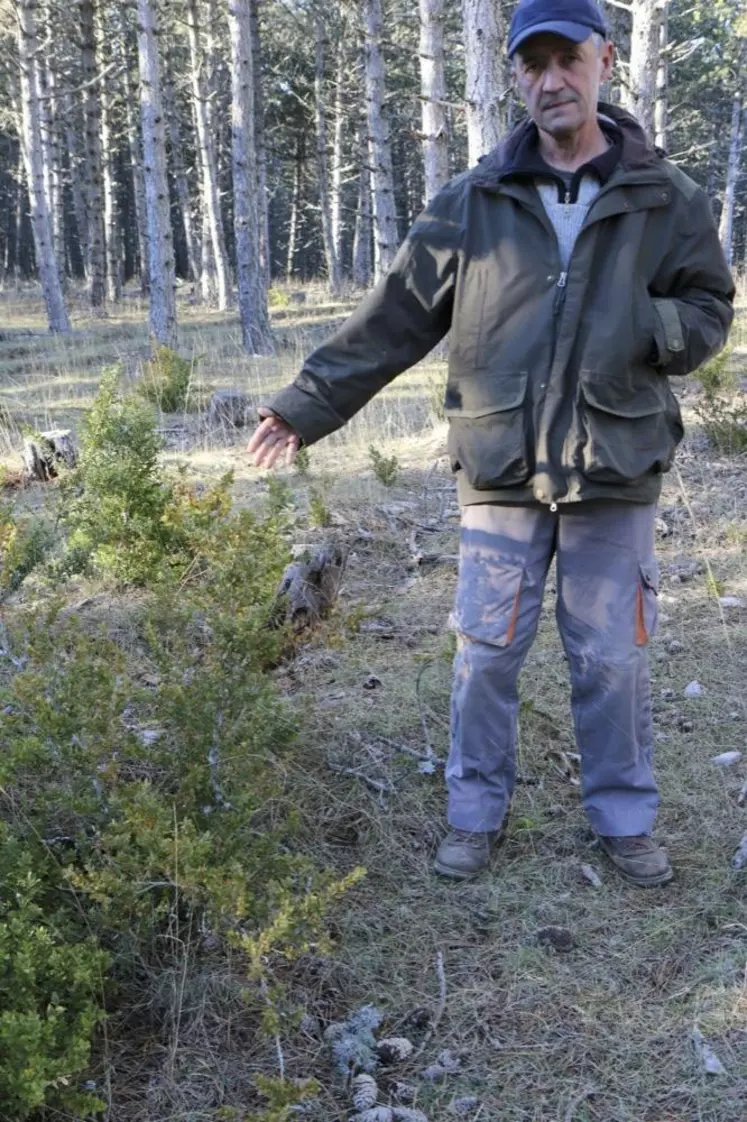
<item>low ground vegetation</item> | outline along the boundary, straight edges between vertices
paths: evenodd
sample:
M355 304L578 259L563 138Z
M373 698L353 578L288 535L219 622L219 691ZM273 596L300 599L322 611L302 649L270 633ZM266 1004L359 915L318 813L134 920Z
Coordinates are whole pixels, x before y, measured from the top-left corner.
M119 1122L347 1119L351 1114L349 1048L367 1047L378 1107L422 1112L430 1122L742 1122L747 1084L744 875L729 866L746 826L744 682L747 669L747 465L742 432L747 334L736 330L732 355L677 387L689 429L675 471L667 478L659 519L660 631L652 643L658 769L664 798L659 829L679 874L676 883L654 896L615 880L594 846L578 798L566 672L553 624L553 582L522 683L520 778L507 839L489 877L452 886L430 876L442 824L452 638L447 624L456 573L458 510L434 387L443 384L443 364L425 364L393 385L346 429L310 452L299 470L257 473L245 462L242 433L210 432L202 410L136 388L149 359L144 329L135 321L90 327L75 350L67 341L0 342L0 448L6 472L0 501L0 1099L5 1118L106 1118ZM345 309L276 302L282 348L275 360L242 359L237 325L197 314L185 332L189 394L207 384L241 386L256 403L291 375L300 355ZM343 588L335 612L300 639L270 625L279 574L290 555L322 541L337 542L348 554ZM22 427L73 426L81 449L79 469L48 485L20 486L18 448ZM732 402L725 443L708 429L715 401ZM378 1054L374 1038L407 1038L415 1049ZM372 1033L340 1048L341 1025ZM744 752L730 767L711 763L711 756ZM724 1069L708 1075L706 1045Z

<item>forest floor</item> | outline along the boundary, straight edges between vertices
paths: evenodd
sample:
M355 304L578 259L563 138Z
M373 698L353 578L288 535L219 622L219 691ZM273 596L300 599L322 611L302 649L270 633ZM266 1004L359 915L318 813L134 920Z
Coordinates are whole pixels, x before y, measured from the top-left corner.
M304 844L322 865L344 872L362 864L368 875L334 910L332 955L305 954L288 972L292 991L307 1017L281 1040L287 1073L321 1082L319 1119L342 1120L351 1112L320 1029L369 1002L382 1011L386 1032L423 1040L423 1026L443 1011L422 1054L381 1074L383 1101L395 1080L411 1084L430 1122L462 1117L472 1122L740 1122L747 1116L747 872L733 872L729 861L747 828L747 810L737 805L747 772L747 459L715 455L695 420L698 383L690 378L677 387L689 431L661 499L658 550L661 565L660 628L651 645L658 776L663 800L657 828L678 875L669 887L647 892L623 884L598 850L581 809L569 706L568 672L554 625L554 581L550 575L539 634L521 679L520 782L506 839L487 874L470 884L448 883L432 874L432 858L444 827L443 759L447 753L451 640L448 619L456 578L458 511L436 402L444 364L431 360L396 381L343 431L311 450L308 474L283 469L301 542L334 538L350 550L344 582L334 614L274 676L303 723L302 767L295 779L304 808ZM149 348L142 306L94 324L79 312L71 340L22 334L43 328L40 311L28 297L1 298L0 403L33 428L75 426L94 396L102 366L119 360L132 375ZM152 1053L123 1047L110 1075L116 1122L209 1119L221 1104L237 1106L238 1071L273 1070L276 1046L269 1041L265 1055L242 1053L203 979L187 980L179 1059L165 1088ZM257 401L293 376L300 358L347 310L312 291L307 304L274 312L279 357L260 361L243 356L235 316L183 308L182 350L194 356L198 380L216 387L241 386ZM206 481L233 468L235 502L261 509L268 500L268 475L248 465L244 436L210 431L200 413L163 417L166 458ZM374 476L369 446L397 460L396 479L386 487ZM692 1042L697 1028L723 1064L723 1074L707 1074ZM735 360L747 370L747 305L735 333ZM31 509L54 500L39 484L20 493L17 500ZM18 467L18 439L10 434L0 446L0 462ZM450 1071L433 1080L422 1073L447 1048ZM721 769L710 757L733 750L744 753L737 765ZM323 505L330 527L315 529L310 511ZM431 749L439 761L430 775L417 758ZM684 696L694 680L704 687L698 697ZM592 866L600 880L592 884L581 866Z

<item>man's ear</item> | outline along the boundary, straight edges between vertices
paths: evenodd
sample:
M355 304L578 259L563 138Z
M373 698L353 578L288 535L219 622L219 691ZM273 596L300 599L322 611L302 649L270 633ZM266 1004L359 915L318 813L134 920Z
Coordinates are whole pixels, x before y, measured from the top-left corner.
M613 72L616 55L616 50L615 46L612 42L608 41L604 43L601 53L601 59L602 65L600 79L602 84L611 78Z

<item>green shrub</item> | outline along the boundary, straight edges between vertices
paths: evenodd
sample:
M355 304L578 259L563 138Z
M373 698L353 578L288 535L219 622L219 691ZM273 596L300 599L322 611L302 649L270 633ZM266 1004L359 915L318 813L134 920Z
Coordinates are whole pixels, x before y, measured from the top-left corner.
M368 450L370 460L375 476L383 485L388 487L394 485L398 477L399 471L399 463L396 456L386 457L375 448L372 444Z
M43 855L20 844L0 821L0 1099L3 1117L20 1121L42 1106L85 1114L103 1108L103 1103L77 1089L90 1060L92 1034L103 1018L101 1003L103 977L108 958L91 937L79 937L60 928L46 908L51 886L38 872L55 867Z
M46 558L55 542L55 535L51 527L43 520L30 518L16 519L11 505L0 501L0 603L10 594L18 589L26 577Z
M299 475L304 476L308 475L310 468L310 458L308 448L304 446L299 449L294 460L294 466Z
M271 287L268 292L268 304L270 308L285 308L289 306L290 302L290 296L287 290Z
M183 357L168 347L160 346L154 349L153 357L145 364L142 376L137 385L138 392L149 402L155 405L164 413L173 413L187 409L192 385L194 369L193 363Z
M707 436L717 451L725 455L736 455L747 451L747 400L743 394L713 391L706 391L702 399L695 404L694 411L700 421Z
M331 513L326 500L324 492L320 489L312 487L309 492L309 520L311 525L320 528L325 528L330 526L332 521Z
M151 408L132 395L124 396L119 389L120 370L115 367L104 372L98 394L83 426L79 467L65 483L62 519L68 530L68 551L89 558L94 567L108 573L121 583L144 583L162 561L170 546L170 535L164 523L164 517L172 492L162 478L158 460L161 443Z
M724 393L732 393L736 387L736 375L730 363L734 347L728 346L717 355L699 368L694 375L701 384L707 394Z

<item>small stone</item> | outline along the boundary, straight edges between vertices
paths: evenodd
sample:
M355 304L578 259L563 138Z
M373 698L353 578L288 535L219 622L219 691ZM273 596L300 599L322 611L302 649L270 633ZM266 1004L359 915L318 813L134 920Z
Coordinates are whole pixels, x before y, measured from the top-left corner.
M744 607L744 602L741 598L732 596L723 596L719 598L719 603L721 607L728 608L740 608Z
M438 1061L447 1074L453 1074L457 1072L461 1069L461 1060L449 1049L445 1049L439 1054Z
M602 888L602 881L598 873L591 865L584 864L579 868L584 879L594 888Z
M692 721L688 718L680 717L678 721L678 727L681 732L687 733L692 732L694 726Z
M551 947L560 953L568 953L574 948L574 941L572 933L569 929L560 926L550 925L537 931L536 936L539 943L545 946Z
M727 768L738 762L742 758L742 753L739 751L728 751L711 757L711 762L722 768Z
M685 649L683 644L680 640L673 639L667 644L667 649L670 654L674 654L681 653Z
M363 688L367 690L373 690L381 686L382 684L381 680L374 674L369 674L363 683Z
M687 698L693 698L701 696L704 692L704 688L696 679L687 685L684 691L684 696Z
M667 523L663 519L658 517L655 524L657 534L661 537L668 537L671 533L671 529Z
M670 700L674 699L676 695L674 689L670 688L664 688L660 691L660 695L663 700Z
M711 1047L703 1037L696 1026L692 1032L692 1040L696 1056L703 1068L704 1072L708 1075L720 1075L727 1074L724 1066Z
M468 1114L479 1106L479 1099L475 1096L461 1096L453 1099L448 1108L449 1112L457 1116L463 1116Z

